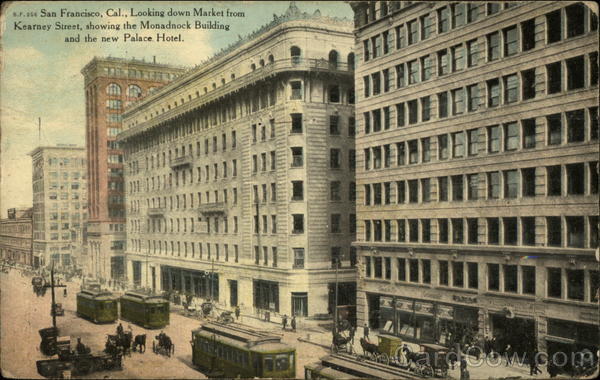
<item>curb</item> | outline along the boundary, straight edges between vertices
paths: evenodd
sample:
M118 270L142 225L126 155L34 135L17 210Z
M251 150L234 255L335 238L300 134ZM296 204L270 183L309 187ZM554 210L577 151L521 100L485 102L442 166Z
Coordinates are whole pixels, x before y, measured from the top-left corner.
M297 338L298 341L311 344L325 348L329 350L332 347L319 343L313 342L304 338L300 337Z

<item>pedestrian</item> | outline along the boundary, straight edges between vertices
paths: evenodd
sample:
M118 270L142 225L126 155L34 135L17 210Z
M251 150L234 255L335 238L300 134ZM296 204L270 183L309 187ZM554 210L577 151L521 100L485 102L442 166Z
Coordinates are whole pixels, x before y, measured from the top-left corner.
M369 328L367 324L365 322L363 329L363 335L366 340L370 339L369 338Z
M236 321L237 320L239 320L240 314L240 309L238 305L236 305L235 310Z
M460 370L461 374L465 371L467 370L467 362L465 357L461 355L460 366Z
M64 298L65 297L67 297L67 288L65 287L63 291Z
M537 361L537 354L534 352L530 352L529 362L530 370L530 376L534 376L538 374L539 372L541 375L542 371L539 369Z
M116 331L118 336L121 336L122 335L124 331L123 327L121 323L119 323L119 325L117 327Z
M287 315L284 314L282 318L282 330L285 330L287 326Z
M511 359L512 352L512 348L510 344L507 344L507 345L504 350L504 353L506 357L506 366L512 365L512 357Z
M356 331L356 327L352 325L350 327L349 335L352 345L354 345L354 339Z
M468 370L466 368L465 370L461 372L460 376L460 380L470 380L470 374Z
M558 372L558 368L553 362L552 358L550 357L549 356L547 363L547 371L551 379L557 376Z
M292 316L291 323L291 327L293 332L296 332L296 316L294 316L296 315Z

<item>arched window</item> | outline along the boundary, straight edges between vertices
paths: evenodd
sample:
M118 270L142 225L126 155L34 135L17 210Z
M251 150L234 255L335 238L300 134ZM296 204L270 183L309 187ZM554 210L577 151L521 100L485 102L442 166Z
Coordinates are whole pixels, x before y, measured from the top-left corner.
M235 79L235 75L233 72L231 75L231 80L234 80Z
M348 69L350 70L354 70L355 66L355 57L354 53L349 53L347 59Z
M251 65L251 71L255 71L256 67L256 66L253 62Z
M268 56L268 62L271 63L269 64L274 63L274 57L272 54Z
M221 79L221 83L223 86L226 82L224 78Z
M206 94L208 91L207 87L204 87L204 93Z
M301 50L300 48L296 46L292 46L290 49L290 54L292 61L292 63L300 63L301 55Z
M120 95L121 93L121 88L118 84L112 83L107 86L107 94L110 95Z
M217 85L216 87L216 83L212 83L212 88L215 89L216 89Z
M329 54L329 62L330 68L337 68L338 60L338 55L337 51L333 50L331 50Z
M259 62L261 67L264 67L265 66L265 62L264 59L261 59Z
M136 85L129 85L128 90L128 96L134 98L136 98L141 97L142 93L142 91L140 87Z

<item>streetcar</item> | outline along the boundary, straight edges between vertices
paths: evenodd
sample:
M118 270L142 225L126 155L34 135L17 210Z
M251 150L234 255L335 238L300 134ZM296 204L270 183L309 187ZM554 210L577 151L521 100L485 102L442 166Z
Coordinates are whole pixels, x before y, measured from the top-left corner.
M118 319L118 307L117 303L118 299L111 292L90 290L81 290L77 295L77 315L88 319L96 323L112 323Z
M422 378L409 371L376 362L365 360L360 360L356 357L345 354L338 353L325 356L318 361L305 365L305 379L309 380L328 379L358 379L362 378L375 379L405 379L410 380Z
M234 323L223 324L219 323L206 323L199 328L192 331L192 363L201 370L206 372L209 377L246 378L295 378L296 354L295 348L287 344L282 343L280 336L265 333L240 324Z
M145 328L156 329L166 327L169 323L169 302L165 299L159 296L132 292L127 292L120 297L121 319L134 323Z

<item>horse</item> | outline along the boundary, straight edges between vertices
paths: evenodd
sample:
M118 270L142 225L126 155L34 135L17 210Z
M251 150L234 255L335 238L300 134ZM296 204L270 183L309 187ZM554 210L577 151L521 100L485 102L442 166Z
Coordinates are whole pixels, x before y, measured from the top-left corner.
M402 351L406 359L406 360L408 367L411 367L411 363L414 363L415 367L419 367L423 364L427 357L428 357L426 353L422 352L413 352L408 345L404 345L402 349Z
M132 333L128 331L129 332L125 332L118 336L118 343L117 343L123 350L123 355L128 354L126 355L131 356Z
M352 346L350 343L352 339L350 336L346 337L340 333L336 332L333 337L332 344L332 349L335 353L341 349L342 349L350 353L352 352Z
M163 333L161 333L155 337L157 342L153 341L153 351L156 353L165 353L169 357L174 354L175 348L170 337Z
M373 356L376 356L380 354L379 350L378 345L372 343L367 340L366 338L362 337L359 341L365 355L365 356L369 356L366 354L369 354Z
M136 335L133 344L132 349L135 353L137 349L139 346L139 351L140 353L144 353L146 349L146 334L142 334L140 335Z

